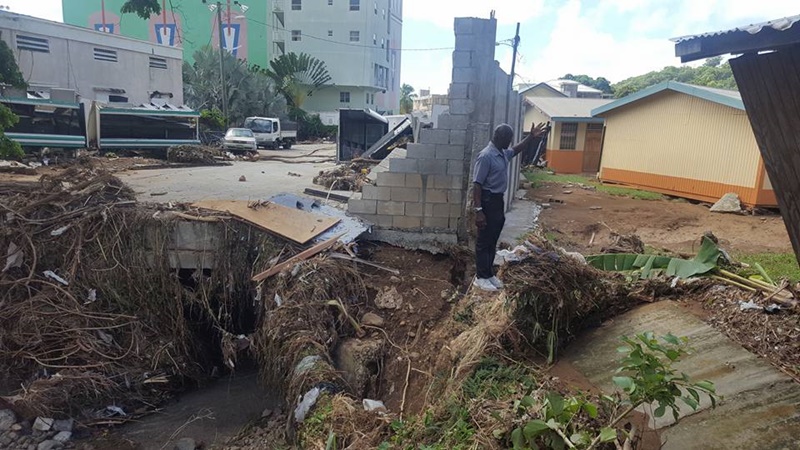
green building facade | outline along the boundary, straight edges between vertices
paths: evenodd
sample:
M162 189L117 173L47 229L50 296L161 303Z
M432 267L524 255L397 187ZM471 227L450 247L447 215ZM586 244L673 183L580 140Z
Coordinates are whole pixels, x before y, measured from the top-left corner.
M191 62L195 51L207 45L219 48L219 30L216 11L212 11L202 0L160 0L165 7L161 14L151 16L147 21L134 14L121 14L120 9L125 0L62 0L64 23L95 29L160 44L184 48L184 60ZM268 47L268 0L240 0L240 6L229 0L221 0L222 26L225 48L241 59L265 68L269 62ZM215 7L217 2L209 0Z

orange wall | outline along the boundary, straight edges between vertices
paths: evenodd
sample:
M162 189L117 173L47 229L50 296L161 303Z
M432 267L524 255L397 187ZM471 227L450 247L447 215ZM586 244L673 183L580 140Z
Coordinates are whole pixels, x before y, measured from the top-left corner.
M777 203L774 191L707 181L616 169L604 168L601 177L602 181L623 184L651 191L713 203L727 193L734 192L738 194L743 204L747 206L776 207Z
M548 167L557 173L568 174L578 174L582 173L583 163L583 151L569 150L559 150L547 149L546 154L546 158L548 162Z

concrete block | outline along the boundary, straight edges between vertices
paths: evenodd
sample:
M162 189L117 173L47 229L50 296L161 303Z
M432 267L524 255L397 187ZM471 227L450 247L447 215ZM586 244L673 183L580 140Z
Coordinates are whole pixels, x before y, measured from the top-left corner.
M382 200L386 201L391 199L391 187L381 187L369 185L364 185L362 188L362 200Z
M384 227L388 228L393 226L393 220L394 216L390 215L379 215L372 216L371 222L375 225L379 227Z
M427 217L423 219L423 226L426 228L434 228L445 229L449 228L449 224L450 220L449 218L431 217Z
M449 130L443 129L421 129L420 132L420 141L423 145L426 144L449 144Z
M461 18L455 18L454 23L454 30L456 35L473 34L473 29L474 19L467 17L463 17Z
M408 202L405 206L405 215L413 217L423 217L423 204L415 202L416 203Z
M436 175L429 178L429 187L440 189L447 189L451 187L452 181L452 177L445 175Z
M376 214L377 208L377 204L376 200L365 200L350 200L348 203L348 212L355 214Z
M412 188L423 188L423 183L422 176L419 174L406 174L405 176L406 178L405 187Z
M417 228L421 228L422 224L422 220L420 217L400 216L396 216L393 220L393 227L398 228L406 229Z
M427 189L425 192L425 202L430 203L448 203L448 191L441 189Z
M467 137L466 136L466 130L451 130L450 135L450 144L455 145L461 146L463 150L463 148L466 144Z
M445 253L447 249L457 244L457 234L452 230L432 232L427 232L396 230L374 229L370 236L370 240L385 242L395 246L402 247L411 250L422 250L436 254L440 254Z
M455 51L464 51L475 50L479 45L481 40L480 37L473 34L464 34L456 36L455 45Z
M451 204L444 203L442 204L434 204L433 208L433 212L432 216L434 217L447 218L451 217L450 208Z
M391 200L394 202L417 202L421 201L421 197L422 193L421 189L417 188L404 188L396 187L391 189Z
M465 149L463 145L436 145L436 160L457 160L463 162L464 157Z
M463 181L464 183L464 177L462 176L453 176L452 175L451 180L450 188L453 189L463 190L464 188Z
M447 194L448 202L451 203L456 203L460 204L462 202L463 198L463 194L461 190L459 189L453 189L448 191L448 196Z
M460 220L464 220L460 217L451 217L449 220L449 229L456 230L458 229Z
M420 174L441 175L447 174L448 166L448 162L461 162L459 161L438 160L434 159L435 160L418 160L418 171Z
M473 67L473 51L453 51L453 68L468 68Z
M423 216L426 217L433 217L433 210L434 204L432 203L425 203L423 207Z
M380 172L377 177L376 182L377 186L382 187L405 187L406 178L404 173Z
M455 83L474 83L478 81L478 73L476 69L472 68L453 68L452 75L452 81Z
M447 161L448 165L447 170L448 175L460 176L464 176L464 162L456 160Z
M405 214L405 203L401 202L391 201L386 202L377 202L377 214L382 215L396 216Z
M435 145L432 143L411 143L407 145L407 158L414 159L431 159L435 157Z
M462 208L460 204L457 204L449 203L450 209L449 213L450 217L461 217L462 215Z
M465 99L453 99L449 101L450 105L449 107L452 114L472 114L475 110L475 104L473 100Z
M405 159L395 158L390 160L389 167L391 172L403 174L408 173L418 173L419 171L418 164L417 166L418 161L425 161L427 160ZM403 176L403 183L405 183L405 180Z
M448 95L450 99L469 99L472 89L470 83L451 83L449 89Z
M468 126L469 122L469 116L461 114L458 115L454 114L443 114L439 116L438 122L438 126L440 129L459 130L466 130Z

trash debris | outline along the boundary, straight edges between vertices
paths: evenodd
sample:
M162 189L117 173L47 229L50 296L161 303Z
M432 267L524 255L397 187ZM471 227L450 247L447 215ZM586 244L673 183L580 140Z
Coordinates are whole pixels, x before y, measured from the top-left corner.
M729 213L738 213L742 211L741 201L737 193L727 193L710 208L710 212Z
M602 248L600 252L610 254L616 253L639 254L644 253L645 249L644 243L639 236L635 234L623 235L613 232L611 234L611 244L607 247Z
M204 165L215 165L219 164L217 158L223 157L223 153L218 149L212 147L197 145L179 145L168 148L167 153L167 161L174 163L178 163Z
M302 423L310 410L316 403L322 391L318 387L314 387L305 394L299 402L294 412L294 418L297 423Z
M128 415L123 409L117 406L113 405L110 405L105 408L106 412L110 414L108 417L112 417L116 415L123 416L123 417Z
M523 245L518 245L511 250L503 249L496 252L497 256L501 257L506 263L512 262L516 262L520 261L524 259L529 255L530 251L528 248Z
M287 174L288 176L297 177L302 177L302 175L297 173L292 172L288 172Z
M242 182L246 182L247 180L247 178L243 175L239 177L239 181Z
M382 412L384 413L388 411L385 405L382 401L367 399L363 399L362 403L365 411L372 412L374 411L378 412Z
M360 192L363 186L369 184L368 171L376 164L373 162L351 162L351 163L338 166L327 171L320 171L318 175L313 178L313 183L317 185L336 190ZM363 173L366 168L367 174Z
M54 237L60 236L61 235L71 227L71 225L68 225L61 227L52 231L51 231L50 235Z
M281 296L277 293L275 293L274 300L276 304L278 307L282 306L283 302L283 300Z
M44 272L43 271L43 275L56 281L65 286L69 286L69 282L64 279L56 274L52 271L48 270Z
M752 301L743 302L745 301L739 301L739 305L740 311L753 310L763 310L763 307L762 307L751 300Z
M294 370L294 377L300 376L307 372L311 370L316 363L322 359L319 355L310 355L303 358L297 365Z
M97 293L96 289L90 289L88 292L86 300L83 304L89 304L95 302L97 299Z
M1 272L5 272L12 268L17 268L22 266L24 255L22 249L17 246L14 242L10 242L8 248L5 266Z

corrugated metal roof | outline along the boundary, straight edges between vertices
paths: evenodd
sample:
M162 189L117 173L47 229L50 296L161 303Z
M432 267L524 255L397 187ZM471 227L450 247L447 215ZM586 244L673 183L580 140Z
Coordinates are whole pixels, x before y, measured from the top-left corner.
M744 110L744 106L739 92L735 91L694 85L672 81L668 81L647 88L604 105L600 105L591 111L593 116L601 115L612 110L629 104L666 90L670 90L683 93L689 95L734 108Z
M564 119L592 119L591 111L596 108L600 107L611 102L611 99L564 98L560 97L531 97L527 99L537 108L553 120Z
M578 82L570 80L558 79L545 82L548 85L559 91L561 91L563 84L578 84L578 92L595 93L602 94L602 91L582 84Z
M732 33L741 32L746 32L750 34L757 34L767 27L779 31L783 31L792 27L796 22L800 21L800 15L795 15L765 22L743 26L731 29L694 35L690 35L672 38L671 41L678 43L698 38L703 38L708 37L719 36Z

